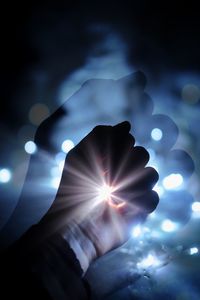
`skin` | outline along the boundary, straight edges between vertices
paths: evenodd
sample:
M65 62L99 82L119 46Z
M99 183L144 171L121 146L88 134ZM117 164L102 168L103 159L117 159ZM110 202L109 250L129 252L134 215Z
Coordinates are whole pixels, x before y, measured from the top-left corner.
M97 126L73 149L67 155L59 188L55 200L47 213L38 224L45 227L49 234L58 233L68 242L75 253L79 261L84 272L86 272L90 264L93 260L125 242L129 237L130 227L139 222L143 222L149 213L155 209L158 203L158 195L152 189L158 179L158 174L153 168L145 167L149 159L148 152L142 147L134 147L134 138L130 133L130 126L129 122L125 122L112 126ZM112 187L112 194L103 198L99 196L99 190L106 184Z

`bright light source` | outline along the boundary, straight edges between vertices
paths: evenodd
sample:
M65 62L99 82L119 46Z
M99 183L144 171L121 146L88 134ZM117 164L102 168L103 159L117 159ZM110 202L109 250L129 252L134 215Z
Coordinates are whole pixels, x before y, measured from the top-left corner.
M56 189L59 187L60 182L60 178L58 177L56 177L52 179L51 182L51 186Z
M0 183L5 183L9 182L12 176L10 170L9 170L5 168L3 169L1 169L0 172Z
M68 153L73 147L74 149L74 145L73 141L72 141L68 139L68 140L63 141L61 148L63 152Z
M160 186L157 184L153 187L154 192L155 190L159 196L162 196L164 192L164 189Z
M158 267L161 263L154 255L150 254L140 262L138 263L137 264L138 267L141 268L145 269L151 267Z
M25 151L29 154L33 154L37 151L37 147L35 143L33 141L30 141L26 142L24 147Z
M175 223L168 219L167 219L163 221L161 225L162 230L166 232L174 232L172 231L176 230L177 226Z
M154 128L151 132L151 136L153 140L157 141L161 140L163 135L162 130L161 130L158 128Z
M183 178L182 175L178 174L172 174L168 176L163 179L163 184L164 188L168 190L171 189L175 189L181 186L183 182Z
M114 208L117 209L124 206L127 203L122 199L113 194L115 190L117 189L112 186L106 185L108 184L103 184L101 187L97 188L98 196L98 200L103 201L107 201L108 205L109 205Z
M192 204L192 208L193 212L199 212L200 214L200 202L195 202L193 203Z
M141 235L142 231L141 227L138 225L132 229L132 236L136 238L137 237Z
M98 189L99 196L100 200L110 200L113 190L114 189L110 186L106 184L103 185L103 186Z
M193 255L198 253L199 251L197 247L193 247L189 249L190 256L191 255Z

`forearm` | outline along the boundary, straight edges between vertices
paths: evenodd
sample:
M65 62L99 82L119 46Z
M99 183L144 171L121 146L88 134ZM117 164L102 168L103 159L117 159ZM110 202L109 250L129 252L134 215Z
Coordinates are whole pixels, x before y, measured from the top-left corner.
M74 252L79 262L84 273L86 272L91 262L97 258L97 255L95 247L93 243L84 232L81 227L74 222L72 223L65 227L65 229L61 232L61 236L65 239L70 246L71 248Z
M59 235L54 235L46 239L34 246L29 243L32 233L33 237L40 228L34 225L26 234L1 257L4 265L2 273L4 276L4 287L9 291L7 299L10 299L14 296L23 299L27 298L31 299L43 297L43 299L61 300L72 299L82 300L89 299L89 290L86 283L83 278L83 271L78 260L66 240Z

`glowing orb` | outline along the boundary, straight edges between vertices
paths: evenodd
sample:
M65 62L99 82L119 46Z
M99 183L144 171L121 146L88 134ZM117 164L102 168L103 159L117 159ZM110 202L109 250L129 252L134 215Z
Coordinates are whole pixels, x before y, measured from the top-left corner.
M99 196L101 200L106 200L110 199L111 195L112 195L113 189L112 187L106 184L105 184L100 188L99 189Z
M4 169L6 168L0 170L0 183L5 183L9 182L12 176L10 170L8 169Z
M200 210L200 202L195 202L192 204L192 208L193 212L198 212L199 214Z
M104 184L98 190L98 195L100 200L103 201L107 201L110 206L115 208L119 208L125 205L125 201L117 199L113 194L116 189L110 185Z
M151 254L150 254L145 258L141 261L142 262L137 263L137 267L144 269L151 267L157 267L159 266L161 262L157 259L157 257Z
M199 251L197 247L194 247L190 248L189 252L191 256L192 255L197 254Z
M176 230L177 226L175 223L168 219L167 219L163 221L161 227L163 231L168 232L172 232Z
M153 140L157 141L161 140L163 135L162 130L161 130L158 128L154 128L151 133L151 136Z
M173 189L179 188L182 185L183 181L183 177L179 174L170 174L170 175L164 178L163 180L163 184L164 188L168 190Z
M68 139L68 140L63 141L63 144L62 142L61 148L64 153L68 153L73 147L74 149L74 145L73 141L72 141Z
M33 154L37 151L37 147L35 143L33 141L30 141L26 142L24 147L25 151L29 154Z

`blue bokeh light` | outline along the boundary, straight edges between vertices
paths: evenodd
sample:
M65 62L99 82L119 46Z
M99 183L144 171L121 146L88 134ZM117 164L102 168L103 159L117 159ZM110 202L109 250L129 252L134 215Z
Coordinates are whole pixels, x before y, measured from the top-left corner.
M0 183L8 183L11 179L12 175L10 170L6 168L2 168L4 169L0 169Z
M25 150L28 154L32 154L36 153L37 149L37 148L36 144L32 141L27 141L29 142L26 142L24 148Z

